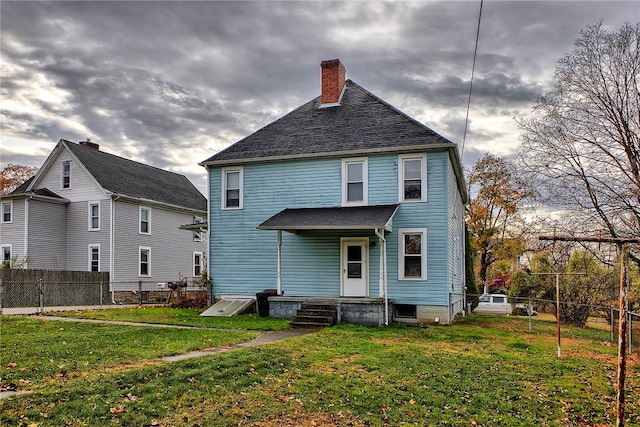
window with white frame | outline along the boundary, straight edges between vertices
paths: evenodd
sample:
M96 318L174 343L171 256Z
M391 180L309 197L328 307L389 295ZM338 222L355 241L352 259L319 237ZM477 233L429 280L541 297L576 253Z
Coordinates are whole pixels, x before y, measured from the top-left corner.
M202 241L201 234L200 232L193 232L192 240L195 242L200 242ZM202 218L194 216L193 215L192 223L195 224L201 224L202 222Z
M70 188L71 176L71 161L62 161L62 177L61 186L63 189Z
M100 244L90 244L88 247L89 271L96 272L100 271Z
M151 234L150 226L151 218L151 208L141 207L139 209L139 234Z
M399 229L399 246L398 275L399 280L426 280L427 274L427 261L426 256L427 232L426 228L415 228L413 229Z
M151 248L147 247L139 247L139 276L143 277L147 277L151 276Z
M366 205L368 202L368 163L367 158L358 158L356 159L344 159L342 162L342 205Z
M426 166L427 162L426 155L403 155L399 156L399 201L404 202L416 201L417 202L426 201Z
M89 231L93 231L100 230L100 202L89 202L88 207L88 220L89 222L88 227Z
M202 252L193 252L193 277L200 277L202 272L203 265L203 256Z
M6 202L2 202L1 205L2 223L11 223L12 221L12 201L8 201Z
M222 168L222 192L221 209L243 209L243 167L236 167L234 168Z
M11 267L11 260L12 246L10 245L2 245L1 249L2 255L2 266L5 267Z

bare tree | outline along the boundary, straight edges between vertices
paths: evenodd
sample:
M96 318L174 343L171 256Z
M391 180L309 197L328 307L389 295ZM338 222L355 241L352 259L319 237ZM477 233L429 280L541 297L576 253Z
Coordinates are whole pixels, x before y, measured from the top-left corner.
M626 24L616 32L609 32L600 24L584 28L575 42L574 50L559 61L555 74L555 89L537 99L531 117L518 121L522 131L522 142L517 155L519 169L542 193L546 203L564 211L559 219L569 231L619 237L640 236L640 116L639 112L640 94L638 83L640 71L640 24ZM636 263L640 263L640 253L636 252L631 257Z

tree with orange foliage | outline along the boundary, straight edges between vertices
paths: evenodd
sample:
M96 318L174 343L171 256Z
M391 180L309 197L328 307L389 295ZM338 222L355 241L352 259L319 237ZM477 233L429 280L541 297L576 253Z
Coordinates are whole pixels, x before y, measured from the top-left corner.
M0 171L0 195L8 194L12 192L23 183L32 177L38 172L38 168L28 166L13 164L8 164L5 168Z
M472 198L466 208L467 225L470 235L471 245L477 255L476 267L480 285L487 285L490 267L499 260L505 260L512 261L522 254L526 248L522 234L523 224L520 212L535 199L535 191L524 182L518 178L511 166L504 158L487 153L475 164L468 177L468 192Z

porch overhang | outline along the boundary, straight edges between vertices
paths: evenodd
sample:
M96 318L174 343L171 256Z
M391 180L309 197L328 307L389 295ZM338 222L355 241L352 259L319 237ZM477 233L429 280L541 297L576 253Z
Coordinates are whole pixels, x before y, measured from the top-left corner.
M391 204L387 205L332 207L308 208L286 208L259 225L256 229L265 230L282 230L294 233L306 230L381 230L392 231L392 219L398 209L399 204Z

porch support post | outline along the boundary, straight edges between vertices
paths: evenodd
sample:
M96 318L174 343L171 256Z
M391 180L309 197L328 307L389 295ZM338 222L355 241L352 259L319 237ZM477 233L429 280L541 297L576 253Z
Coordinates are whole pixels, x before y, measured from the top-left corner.
M281 258L282 236L282 230L277 230L277 291L278 295L282 295L281 270Z
M384 299L385 309L385 316L384 323L388 327L389 311L387 283L387 273L386 240L384 236L385 229L383 228L379 230L375 228L375 232L379 239L380 247L380 274L379 285Z

